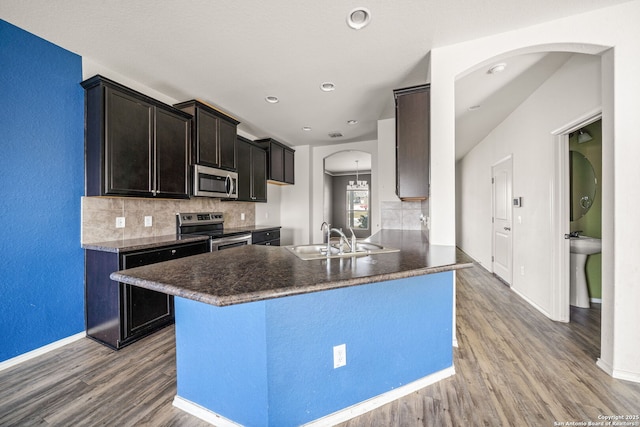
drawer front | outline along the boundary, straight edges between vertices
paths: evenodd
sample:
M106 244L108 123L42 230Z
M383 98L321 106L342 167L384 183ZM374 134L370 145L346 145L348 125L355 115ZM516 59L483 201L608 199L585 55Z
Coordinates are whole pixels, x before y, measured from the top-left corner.
M208 241L200 241L193 243L159 249L154 249L142 252L136 252L132 254L127 254L123 255L123 263L122 268L125 269L171 260L193 255L204 253L208 251Z
M280 239L280 229L273 229L271 230L258 231L252 233L252 244L263 244L266 242Z
M259 243L260 245L273 246L280 246L280 239L277 239L268 241L260 243Z

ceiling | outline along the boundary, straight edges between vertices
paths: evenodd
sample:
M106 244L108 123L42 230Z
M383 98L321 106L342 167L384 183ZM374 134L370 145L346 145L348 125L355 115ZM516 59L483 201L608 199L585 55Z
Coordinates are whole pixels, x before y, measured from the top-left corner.
M257 138L272 137L288 145L321 145L377 139L377 120L394 116L392 89L426 83L429 71L429 53L431 49L622 3L628 0L404 0L400 1L376 0L274 1L240 0L228 2L205 0L99 0L1 0L0 18L178 101L197 98L214 105L240 119L240 131ZM561 55L523 57L504 71L502 81L488 79L483 69L458 81L456 97L459 110L457 130L464 152L478 135L487 131L519 99L563 59ZM371 24L360 30L351 29L346 23L348 13L357 6L367 7L371 14ZM334 82L335 90L326 93L319 89L323 82ZM268 96L277 96L280 102L271 105L264 100ZM481 108L470 114L467 105L481 104ZM331 138L329 133L341 133L343 137ZM348 120L357 120L357 124L347 125Z
M455 88L456 104L456 146L455 153L457 161L463 157L479 142L484 138L539 87L548 78L556 72L573 54L565 52L555 52L553 53L539 53L520 55L501 60L479 69L457 80ZM488 71L496 65L502 65L505 70L498 72Z
M372 168L372 157L370 153L354 150L347 150L332 154L324 159L324 170L332 174L337 174L356 171L370 173Z

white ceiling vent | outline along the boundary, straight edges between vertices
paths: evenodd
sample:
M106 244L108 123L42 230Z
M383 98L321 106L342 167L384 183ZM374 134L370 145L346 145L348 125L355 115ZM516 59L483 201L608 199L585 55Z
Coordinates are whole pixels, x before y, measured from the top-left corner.
M339 132L333 132L328 134L328 136L331 138L338 138L343 137L343 134Z

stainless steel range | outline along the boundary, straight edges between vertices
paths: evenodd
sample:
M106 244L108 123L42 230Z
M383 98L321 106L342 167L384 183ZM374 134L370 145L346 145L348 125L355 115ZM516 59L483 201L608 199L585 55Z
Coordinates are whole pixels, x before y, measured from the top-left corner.
M203 213L177 213L177 235L206 235L210 236L210 251L216 251L251 244L251 232L237 229L224 229L224 216L222 212L205 212Z

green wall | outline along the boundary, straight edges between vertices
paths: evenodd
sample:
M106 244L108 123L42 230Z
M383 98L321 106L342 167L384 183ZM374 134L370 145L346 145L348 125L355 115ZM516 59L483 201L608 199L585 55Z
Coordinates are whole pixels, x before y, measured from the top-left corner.
M602 196L601 192L602 186L602 143L601 120L600 120L582 128L586 131L594 138L591 140L578 145L577 135L570 136L568 149L582 153L589 160L593 167L597 181L596 188L596 194L592 205L583 217L571 222L570 227L571 231L582 230L580 234L592 237L602 238L602 220L601 216L602 208ZM586 272L590 298L595 298L600 299L602 294L601 254L589 255L586 266Z

